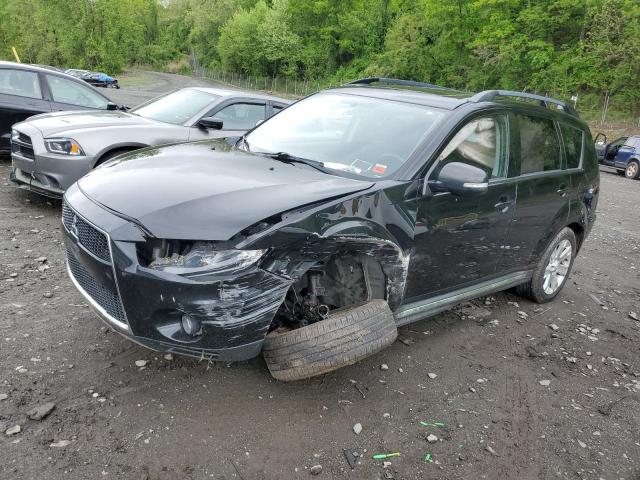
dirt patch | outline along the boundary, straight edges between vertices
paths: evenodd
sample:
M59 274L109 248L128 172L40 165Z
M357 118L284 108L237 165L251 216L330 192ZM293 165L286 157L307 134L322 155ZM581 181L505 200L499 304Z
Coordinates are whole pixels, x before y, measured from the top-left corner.
M639 225L640 183L603 172L598 221L577 261L568 285L556 301L540 307L507 292L477 301L472 305L402 328L398 342L374 357L316 379L287 384L272 380L261 358L238 364L211 364L177 357L170 359L130 343L101 324L67 279L59 218L61 205L15 189L8 181L9 164L0 164L0 443L0 479L272 479L309 478L312 465L322 465L321 478L386 479L442 478L447 479L635 479L640 473L640 323L629 316L630 311L640 314L640 234ZM31 419L27 413L40 406L48 414L40 420ZM402 455L385 460L372 460L373 454L397 452ZM3 432L17 424L21 431L10 436ZM355 423L363 425L359 436L352 431Z

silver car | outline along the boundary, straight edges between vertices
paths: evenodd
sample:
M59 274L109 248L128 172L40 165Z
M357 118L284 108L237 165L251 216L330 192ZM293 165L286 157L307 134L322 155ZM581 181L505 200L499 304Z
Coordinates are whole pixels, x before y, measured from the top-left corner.
M59 112L34 116L12 127L12 165L11 180L19 186L47 196L60 197L68 187L95 167L125 152L143 147L240 135L287 106L291 101L280 98L240 91L211 88L185 88L151 100L127 112L117 111Z

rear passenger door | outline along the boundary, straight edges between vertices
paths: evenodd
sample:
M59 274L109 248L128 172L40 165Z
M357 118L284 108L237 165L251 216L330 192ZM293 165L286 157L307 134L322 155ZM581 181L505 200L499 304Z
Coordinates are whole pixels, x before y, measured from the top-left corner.
M508 240L508 246L505 250L505 256L502 260L505 269L511 267L522 269L533 265L559 228L565 224L569 213L569 203L572 189L570 176L563 168L563 157L558 126L551 117L522 114L515 114L513 126L519 140L516 144L520 175L517 182L517 202L512 226Z
M0 150L5 150L9 148L10 142L11 126L33 115L50 111L49 102L43 99L40 75L36 72L18 69L0 69Z

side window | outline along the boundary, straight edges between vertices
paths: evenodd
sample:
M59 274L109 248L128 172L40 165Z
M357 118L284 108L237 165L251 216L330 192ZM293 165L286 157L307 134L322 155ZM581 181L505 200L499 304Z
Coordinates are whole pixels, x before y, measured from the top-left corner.
M549 171L557 170L561 168L560 146L556 130L553 121L548 119L518 115L520 136L521 168L521 174Z
M20 70L2 69L0 72L0 94L5 94L31 98L38 99L42 99L42 95L37 73L28 71Z
M237 103L228 106L217 112L214 116L223 121L223 130L248 130L254 127L260 121L265 120L265 104Z
M564 148L566 156L566 169L578 168L580 167L583 148L583 131L573 127L562 124L560 126L564 142Z
M483 117L474 119L460 129L438 157L438 161L443 165L452 162L467 163L484 169L490 178L507 177L507 148L508 142L505 116L496 116L494 117Z
M91 88L65 78L53 75L46 75L47 80L50 88L53 100L57 102L97 109L106 109L108 100L95 92Z

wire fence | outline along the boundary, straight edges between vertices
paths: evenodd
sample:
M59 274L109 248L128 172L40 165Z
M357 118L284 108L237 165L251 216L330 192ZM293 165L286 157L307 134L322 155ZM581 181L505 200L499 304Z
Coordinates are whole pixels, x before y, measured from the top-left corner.
M275 77L246 75L238 72L229 72L213 68L202 67L193 53L188 57L194 76L207 79L244 89L259 91L293 99L301 98L323 89L340 86L355 79L332 78L307 80L273 76ZM640 118L626 115L624 119L614 118L618 115L609 115L610 105L612 98L606 94L599 107L595 105L584 109L579 101L577 107L590 124L613 130L624 128L640 128Z
M312 80L296 79L274 76L275 77L246 75L238 72L228 72L211 68L203 68L196 59L194 55L190 55L190 60L191 66L196 77L212 80L234 86L243 89L261 91L291 98L300 98L325 88L335 87L341 85L351 80L334 79L316 79Z

